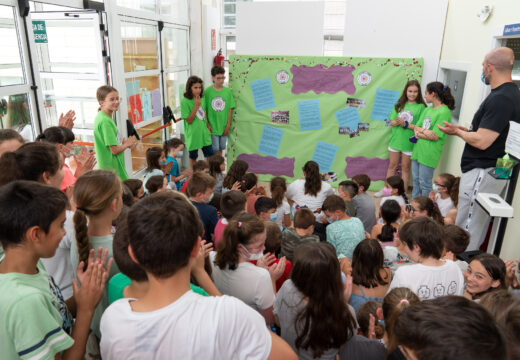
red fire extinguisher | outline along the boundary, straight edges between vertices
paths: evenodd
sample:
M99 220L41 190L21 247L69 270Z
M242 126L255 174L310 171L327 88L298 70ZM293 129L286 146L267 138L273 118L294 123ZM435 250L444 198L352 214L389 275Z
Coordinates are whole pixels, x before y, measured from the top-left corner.
M217 54L214 58L213 62L214 66L222 66L223 64L224 59L225 59L223 55L222 54L222 49L219 49L218 53Z

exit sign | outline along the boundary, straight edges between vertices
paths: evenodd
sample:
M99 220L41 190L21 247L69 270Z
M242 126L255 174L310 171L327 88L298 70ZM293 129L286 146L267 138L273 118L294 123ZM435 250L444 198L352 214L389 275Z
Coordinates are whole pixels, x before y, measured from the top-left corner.
M48 41L46 30L46 28L45 21L32 21L32 25L35 42L36 43L47 43Z

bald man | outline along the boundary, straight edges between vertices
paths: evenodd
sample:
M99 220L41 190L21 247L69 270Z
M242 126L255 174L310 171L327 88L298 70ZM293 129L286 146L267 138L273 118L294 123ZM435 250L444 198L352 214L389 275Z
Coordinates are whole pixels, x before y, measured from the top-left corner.
M446 123L438 128L449 135L456 135L466 142L461 161L462 175L459 190L458 210L456 224L470 232L471 238L467 250L477 250L484 241L490 218L475 201L478 192L500 194L504 191L506 181L495 179L487 173L496 166L497 159L503 157L505 153L505 145L509 129L509 121L520 122L520 91L517 85L512 82L512 72L514 60L514 54L510 48L502 47L491 51L484 58L481 78L483 82L491 87L491 92L482 103L474 116L469 129L452 124Z

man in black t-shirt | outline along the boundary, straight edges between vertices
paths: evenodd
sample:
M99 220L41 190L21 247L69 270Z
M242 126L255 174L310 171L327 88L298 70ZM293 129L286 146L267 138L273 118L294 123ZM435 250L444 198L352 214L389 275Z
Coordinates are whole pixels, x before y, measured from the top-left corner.
M439 126L439 129L449 135L457 135L466 142L461 161L462 175L459 190L458 210L456 224L470 232L471 240L467 250L477 250L484 241L490 218L481 207L476 205L475 200L478 192L501 194L505 187L506 181L496 179L489 175L488 171L495 167L497 159L503 157L505 153L505 145L509 129L509 121L520 122L520 91L517 85L512 82L512 71L514 60L514 55L511 49L503 47L494 50L486 55L483 63L482 78L486 85L491 85L491 92L482 103L475 114L469 129L452 124L445 123L445 126Z

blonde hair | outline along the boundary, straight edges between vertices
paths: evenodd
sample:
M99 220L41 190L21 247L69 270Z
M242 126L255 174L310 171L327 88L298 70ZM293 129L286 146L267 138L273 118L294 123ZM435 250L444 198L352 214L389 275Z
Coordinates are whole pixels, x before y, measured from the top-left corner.
M103 85L98 88L96 92L96 97L98 101L98 102L105 101L106 98L109 93L114 92L119 92L114 87L107 85ZM101 109L101 105L98 109L99 112Z
M84 261L86 270L88 257L91 246L88 235L87 216L97 216L110 206L113 200L121 194L122 188L121 182L114 172L103 170L91 170L78 178L74 186L74 198L77 208L73 218L76 236L76 240L79 258L79 262Z

